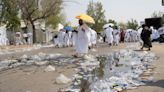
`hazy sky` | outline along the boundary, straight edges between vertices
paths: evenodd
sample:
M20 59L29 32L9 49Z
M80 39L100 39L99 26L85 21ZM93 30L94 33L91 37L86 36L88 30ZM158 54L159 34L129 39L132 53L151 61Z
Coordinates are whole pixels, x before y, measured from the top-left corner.
M94 2L98 1L102 2L104 8L106 12L105 13L107 19L113 19L117 21L118 22L126 22L132 18L136 19L139 22L144 20L144 18L150 17L154 11L164 11L164 6L162 6L161 1L162 0L93 0ZM66 3L64 8L67 19L68 22L69 20L72 24L73 25L77 25L77 19L75 19L75 16L82 13L86 13L87 7L87 6L91 0L71 0L69 1L74 1L77 3Z

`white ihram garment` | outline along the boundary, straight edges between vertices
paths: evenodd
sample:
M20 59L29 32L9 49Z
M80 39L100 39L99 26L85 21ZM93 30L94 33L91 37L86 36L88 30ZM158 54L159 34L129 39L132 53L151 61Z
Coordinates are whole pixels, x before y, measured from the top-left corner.
M97 35L96 31L92 30L91 31L91 41L92 45L96 45L97 41Z
M64 31L60 31L58 35L58 37L59 45L58 43L59 47L63 47L65 44L64 38L65 36L65 32Z
M114 36L114 42L117 46L119 43L120 38L119 34L120 34L119 30L115 29L113 32Z
M106 38L107 36L106 41L110 44L114 43L113 42L113 28L109 27L110 28L106 28L105 30Z
M81 54L87 54L88 53L89 39L88 34L89 36L89 28L85 25L81 26L76 30L78 31L77 35L77 39L76 43L77 41L76 49L76 53ZM83 30L82 31L82 29L83 29Z

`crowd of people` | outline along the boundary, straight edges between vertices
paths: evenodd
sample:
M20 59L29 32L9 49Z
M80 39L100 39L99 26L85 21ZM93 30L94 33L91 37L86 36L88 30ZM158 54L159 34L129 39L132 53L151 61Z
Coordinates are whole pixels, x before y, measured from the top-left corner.
M145 46L149 51L152 46L151 42L154 41L159 38L161 34L160 34L161 32L156 29L155 29L152 27L149 28L148 26L144 25L140 28L137 30L130 29L124 30L110 23L103 26L102 28L103 32L102 33L98 33L87 25L82 19L79 19L79 27L78 25L77 29L72 29L68 27L66 28L60 29L60 30L56 36L54 37L53 41L56 47L62 48L63 47L74 47L74 49L76 52L75 56L82 56L88 53L88 50L94 48L97 44L98 43L107 43L109 47L112 46L117 46L122 42L139 42L143 45L141 49L143 49ZM24 31L23 35L21 32L16 32L15 39L16 46L17 45L24 45L22 44L32 45L32 33L25 33ZM5 37L1 34L4 34L5 31L1 31L0 36L1 37L0 41L0 45L5 41ZM163 29L159 29L163 31L164 29L163 27Z
M23 34L20 32L16 32L15 39L16 46L17 45L24 45L22 44L27 45L32 45L32 33L28 32L30 33L23 33Z
M54 40L53 40L56 47L62 48L61 47L72 47L73 46L73 47L76 47L78 43L77 39L78 40L78 38L80 37L80 39L79 38L80 42L82 42L82 40L83 38L87 38L87 42L86 43L88 43L89 48L90 48L96 45L97 42L97 34L96 31L90 28L89 27L87 28L87 25L85 30L87 29L87 31L85 32L86 34L85 35L86 37L83 37L84 35L83 32L79 31L81 29L77 28L77 30L73 30L71 31L71 30L60 29L59 33L58 33L58 35L55 35ZM79 33L80 35L78 35ZM82 33L83 35L81 35ZM82 36L81 38L80 36ZM81 33L80 32L81 32Z
M80 19L79 21L79 25L77 29L75 30L68 30L64 29L64 28L59 31L58 35L55 36L53 41L54 41L55 46L60 48L63 47L74 47L74 48L76 52L75 56L82 56L88 53L88 49L90 49L96 46L97 42L106 43L110 46L118 46L120 42L139 42L143 45L141 49L145 48L144 47L148 48L149 51L151 47L152 47L151 42L155 39L159 38L159 35L157 30L156 30L152 27L149 28L148 26L144 25L140 28L137 30L130 29L124 30L110 24L104 25L103 28L103 33L101 34L99 34L94 30L87 26L87 25L84 21Z
M84 29L88 31L85 32L86 34L87 39L88 37L88 47L90 48L97 45L95 44L98 42L103 42L108 43L109 46L118 46L120 42L135 42L140 41L140 35L137 31L130 29L126 30L126 31L122 29L120 29L116 26L113 26L109 24L110 25L105 25L103 28L103 32L100 34L99 34L94 30L90 28L85 24L81 27L84 27L83 30L84 31ZM79 28L76 29L78 30L67 30L63 28L64 29L60 29L59 33L55 36L53 41L54 41L55 46L60 47L68 47L72 46L75 47L77 42L75 41L77 41L77 37L82 35L78 35L78 31L79 33L81 32ZM85 37L81 37L79 38L83 38ZM80 41L81 43L81 40Z

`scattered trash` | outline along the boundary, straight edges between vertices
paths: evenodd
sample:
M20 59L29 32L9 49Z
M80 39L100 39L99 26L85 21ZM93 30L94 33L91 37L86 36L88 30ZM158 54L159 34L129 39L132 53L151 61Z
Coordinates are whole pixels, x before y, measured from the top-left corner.
M21 48L17 48L11 49L7 48L7 47L3 49L1 48L0 47L1 52L0 50L0 55L13 54L19 52L25 52L39 49L43 48L56 47L52 44L48 45L44 45L38 44L36 45L34 45L30 47L26 48L25 47Z
M90 55L85 55L84 58L85 60L92 61L96 61L96 58L94 56Z
M55 71L55 67L50 65L46 67L44 71L46 72L50 72Z
M95 75L95 79L94 77L92 84L90 86L90 90L91 88L92 92L98 92L103 90L103 92L112 92L108 90L119 92L126 89L134 89L138 87L139 86L144 85L146 84L141 81L148 81L146 82L153 81L154 79L152 74L154 73L147 67L149 66L153 63L152 62L156 60L156 57L154 53L148 52L145 51L144 53L140 52L137 52L130 49L124 49L126 50L121 50L117 52L111 53L111 54L106 56L105 66L103 70L104 72L104 76L101 81L98 77L97 80ZM141 74L145 76L140 77ZM133 46L129 47L132 48ZM112 70L109 69L112 68ZM116 63L117 61L117 65ZM147 72L144 72L145 71Z
M65 75L61 74L56 78L56 83L59 84L67 84L71 82L71 79L67 78Z
M73 80L69 79L65 75L61 74L56 78L56 83L59 84L67 84L71 82L72 81L73 82L70 87L61 90L72 92L80 92L82 88L81 84L87 83L88 84L84 86L91 92L118 92L123 90L134 89L140 86L145 85L145 82L150 82L154 81L154 76L153 78L154 70L152 64L154 61L158 59L156 55L154 53L143 51L145 52L138 52L133 50L137 48L135 46L129 45L126 49L115 51L107 55L100 55L102 56L96 55L97 56L90 55L86 55L82 58L79 58L79 59L71 57L56 53L57 54L48 54L42 53L42 52L36 55L30 56L24 55L21 57L15 60L8 60L0 61L0 71L2 71L6 69L13 68L25 65L32 65L41 66L45 65L47 67L43 70L46 72L50 72L55 71L55 69L54 65L63 66L71 64L75 64L79 67L75 69L75 71L79 71L74 75Z
M34 63L39 66L45 65L49 62L47 61L38 61Z
M38 66L49 65L54 65L52 64L59 65L65 65L73 63L75 60L76 60L78 59L73 59L72 57L65 56L61 54L58 53L54 54L47 54L40 52L42 53L40 53L36 55L30 56L24 55L19 58L11 60L6 60L8 59L1 61L0 62L0 71L1 71L11 68L15 68L20 66L24 66L22 65L27 66L34 65Z

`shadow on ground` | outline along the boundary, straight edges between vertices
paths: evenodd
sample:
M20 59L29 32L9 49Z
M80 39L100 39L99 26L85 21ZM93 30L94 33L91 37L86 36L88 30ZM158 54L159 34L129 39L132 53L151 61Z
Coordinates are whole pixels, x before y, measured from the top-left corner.
M138 49L140 50L133 50L136 51L151 51L149 50L144 50Z
M155 86L159 87L164 88L164 80L157 80L159 81L148 83L147 82L146 86Z

